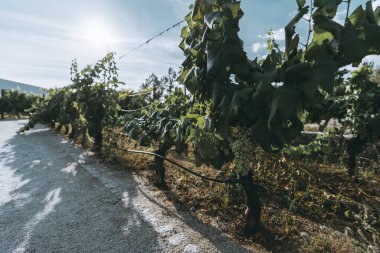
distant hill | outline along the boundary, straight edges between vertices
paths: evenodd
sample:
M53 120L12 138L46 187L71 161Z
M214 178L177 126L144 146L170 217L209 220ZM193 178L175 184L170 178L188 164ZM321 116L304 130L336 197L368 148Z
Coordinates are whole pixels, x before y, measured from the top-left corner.
M10 90L19 90L24 93L32 93L38 95L46 94L46 92L41 87L30 85L12 81L7 80L3 79L0 78L0 91L1 89Z

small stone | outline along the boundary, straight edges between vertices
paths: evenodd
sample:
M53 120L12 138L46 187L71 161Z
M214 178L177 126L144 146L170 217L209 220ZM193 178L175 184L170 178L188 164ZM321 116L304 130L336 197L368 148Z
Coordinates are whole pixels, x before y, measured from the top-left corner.
M166 225L159 227L157 231L160 233L165 233L173 231L174 227L173 229L173 226L169 225Z
M300 234L303 240L308 241L310 240L310 235L309 234L305 232L301 232Z
M330 234L335 238L338 238L342 236L342 235L343 234L338 231L334 231Z
M168 239L168 240L171 245L176 246L180 245L182 242L183 240L184 242L185 238L182 234L176 234L172 236Z
M380 250L380 249L372 245L369 245L367 248L367 252L370 253L378 253Z
M103 200L107 203L114 205L121 201L121 198L114 196L106 198Z
M346 227L344 231L345 235L350 237L354 237L354 232L351 228L347 227Z
M328 229L325 225L321 225L323 226L320 226L320 230L326 232L328 231Z
M183 253L200 253L200 251L198 247L198 246L191 244L189 244L185 246Z
M104 186L108 189L110 189L115 188L120 186L116 183L112 182L107 182Z

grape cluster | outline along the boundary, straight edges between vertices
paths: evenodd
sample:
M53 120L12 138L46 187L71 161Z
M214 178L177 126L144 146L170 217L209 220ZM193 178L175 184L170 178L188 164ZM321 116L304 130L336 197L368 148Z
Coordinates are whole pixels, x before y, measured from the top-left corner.
M232 131L232 136L230 144L234 156L235 168L235 172L240 175L245 176L247 175L251 168L251 164L254 160L254 156L255 146L248 128L244 128L240 127Z

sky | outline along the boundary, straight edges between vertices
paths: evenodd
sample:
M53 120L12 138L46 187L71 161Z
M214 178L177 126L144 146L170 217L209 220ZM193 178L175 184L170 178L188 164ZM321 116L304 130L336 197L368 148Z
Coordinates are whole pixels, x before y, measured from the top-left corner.
M188 7L192 0L39 0L0 0L0 78L40 86L45 88L60 87L70 84L70 67L73 59L77 59L80 67L95 63L109 51L116 52L120 80L126 83L126 88L137 89L152 72L159 76L166 73L169 67L178 69L184 59L182 52L178 47L180 40L180 30L179 26L152 41L147 45L121 59L118 58L148 39L183 19L189 11ZM242 8L245 14L240 23L241 30L239 34L244 43L245 49L251 59L256 57L262 58L266 51L266 32L272 30L276 39L282 45L284 41L283 28L296 13L297 7L295 0L242 0ZM341 21L345 19L346 4L341 4L336 20ZM301 35L307 31L307 24L304 20L297 28ZM352 0L351 11L360 4L365 4L365 0ZM371 56L367 60L375 61L375 65L380 65L380 58ZM380 6L380 0L372 2L374 6Z

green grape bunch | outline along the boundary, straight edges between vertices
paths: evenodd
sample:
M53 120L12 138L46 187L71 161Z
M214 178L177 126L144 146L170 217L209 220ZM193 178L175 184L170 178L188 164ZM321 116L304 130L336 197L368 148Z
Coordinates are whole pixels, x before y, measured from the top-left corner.
M255 147L250 131L246 128L241 127L234 129L237 131L232 131L232 136L230 141L230 145L234 158L235 168L234 172L239 175L246 176L251 170L252 163L254 162L254 157Z

